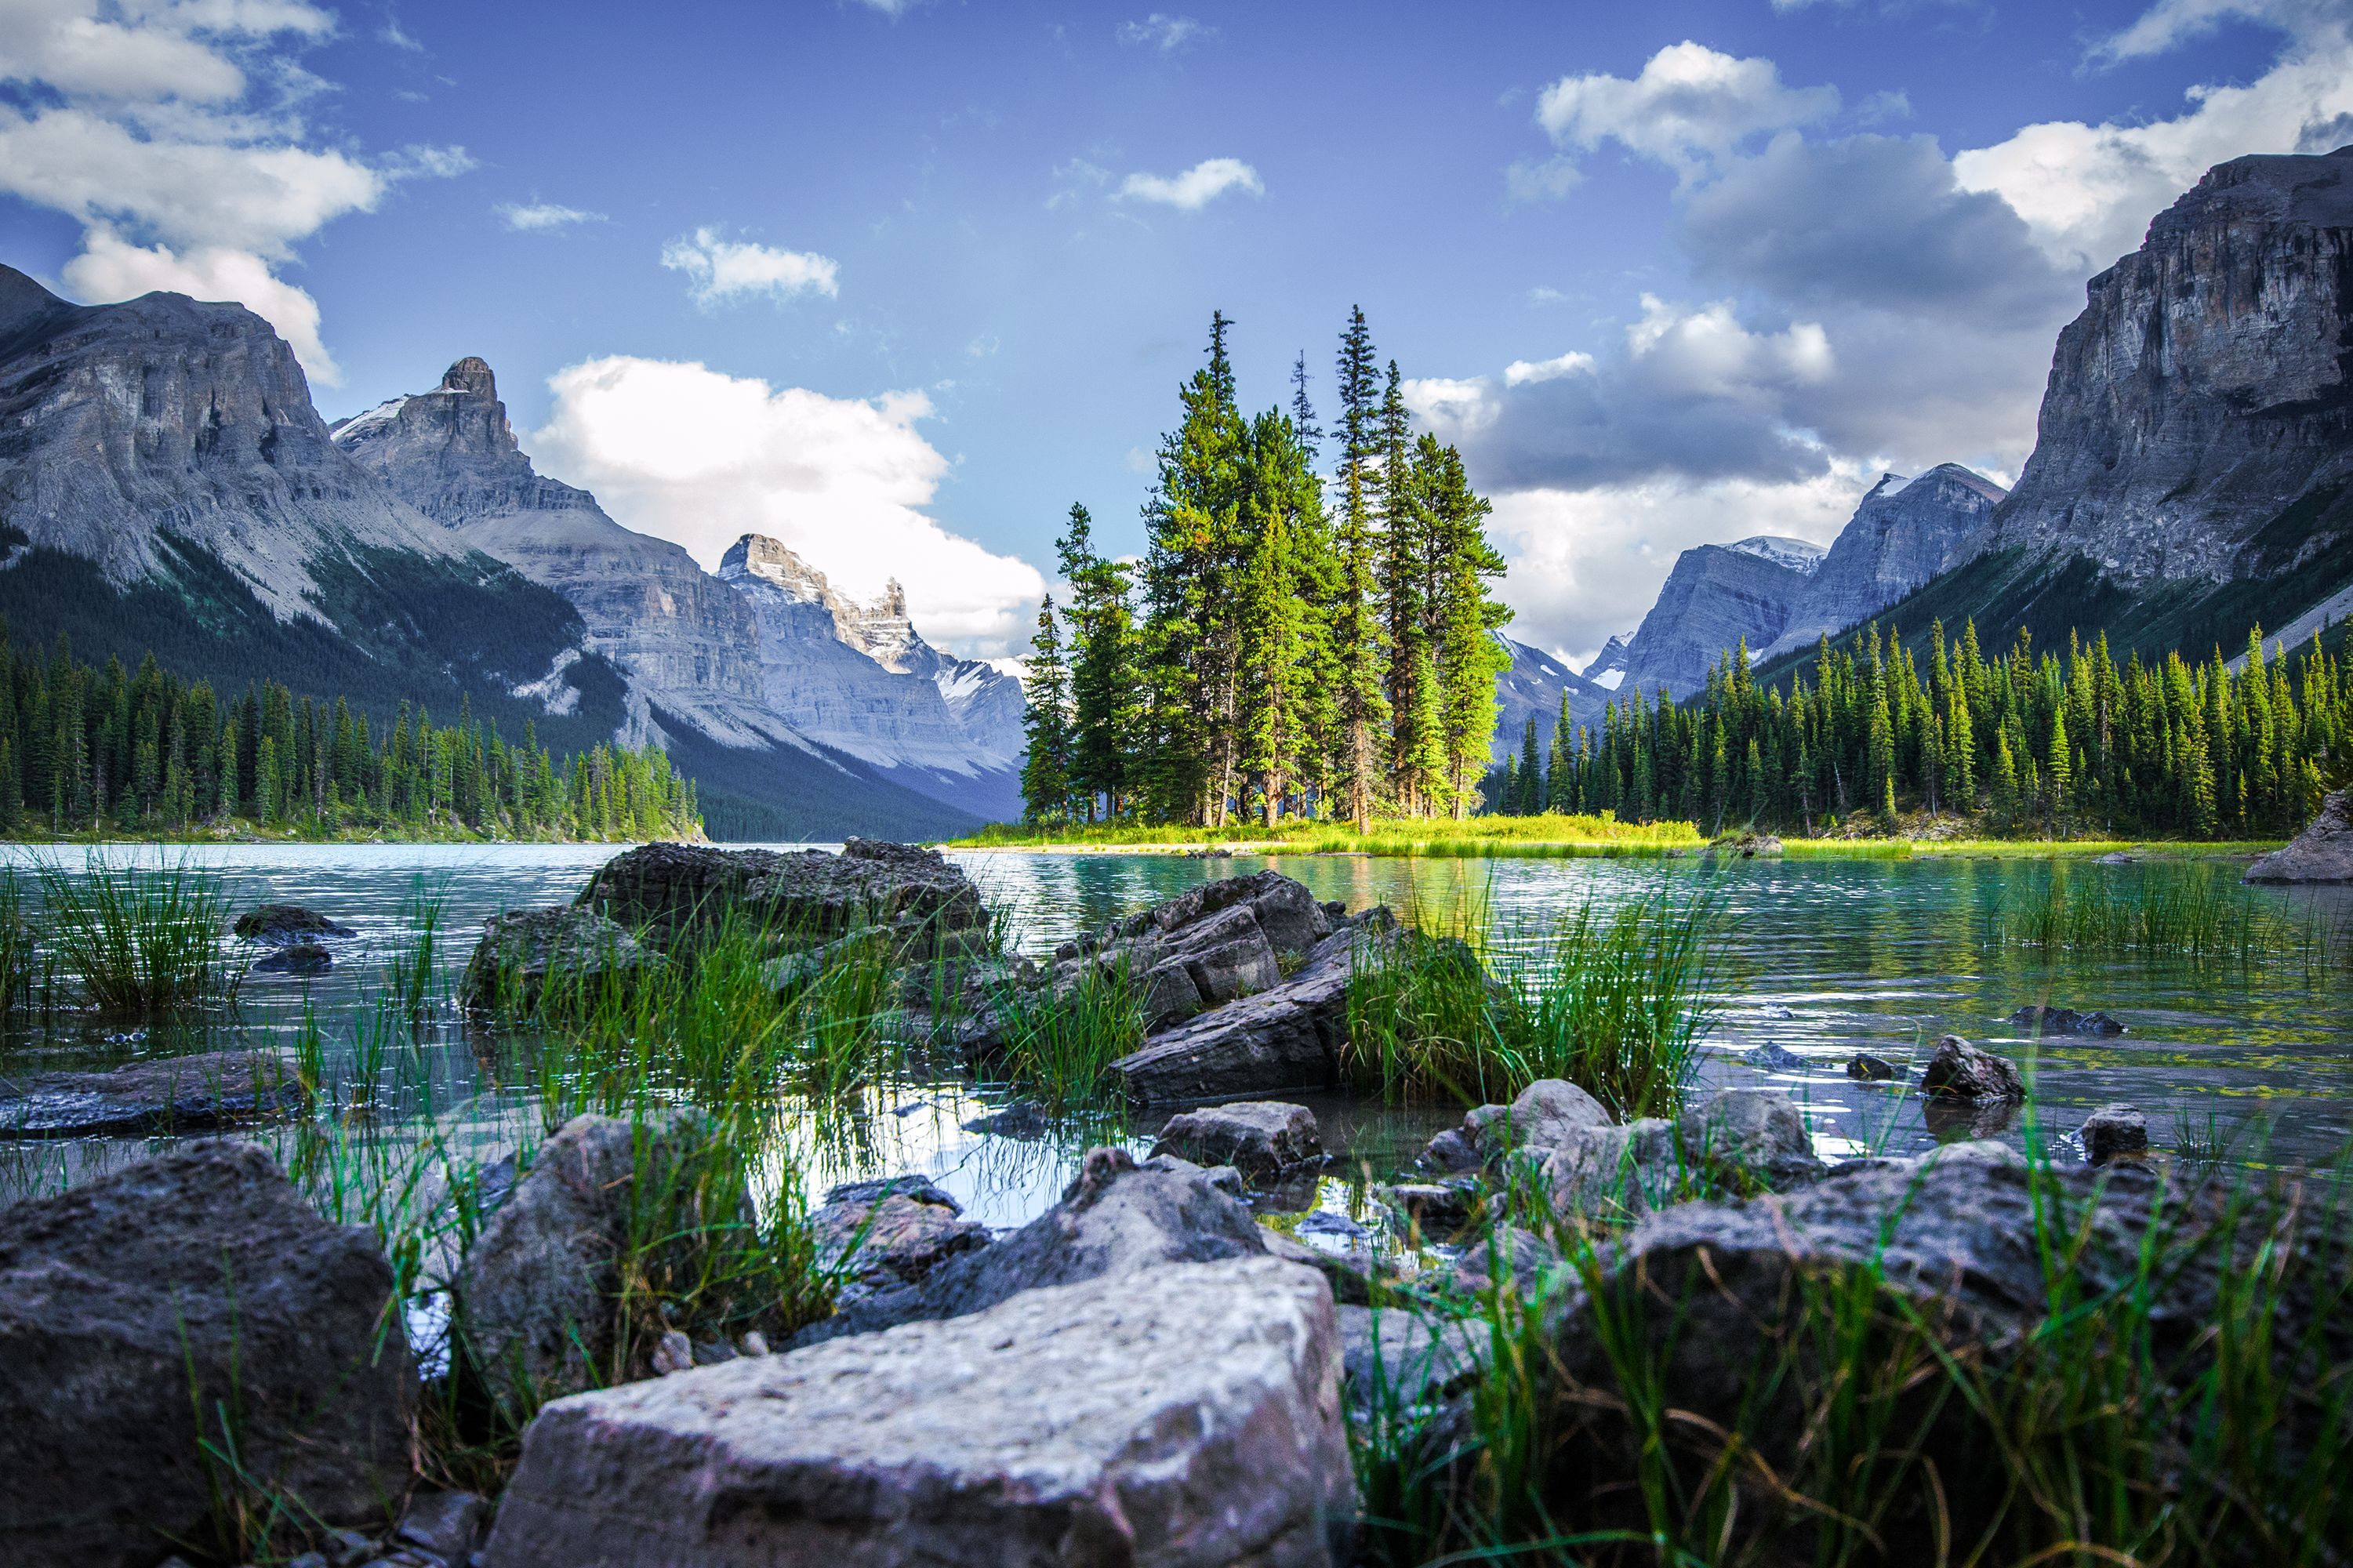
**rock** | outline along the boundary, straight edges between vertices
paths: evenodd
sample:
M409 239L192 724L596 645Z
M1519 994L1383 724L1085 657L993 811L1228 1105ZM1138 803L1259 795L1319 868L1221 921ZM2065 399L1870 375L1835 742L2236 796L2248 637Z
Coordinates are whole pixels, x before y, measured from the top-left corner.
M1845 1069L1848 1077L1860 1081L1878 1082L1890 1081L1897 1076L1897 1068L1881 1058L1865 1053L1857 1053L1849 1058Z
M1361 1421L1414 1410L1469 1388L1482 1378L1492 1356L1492 1338L1482 1322L1394 1308L1377 1309L1343 1304L1335 1308L1343 1359L1345 1395Z
M916 1284L878 1292L800 1331L796 1346L916 1321L958 1317L987 1310L1023 1290L1156 1268L1169 1264L1260 1255L1265 1250L1260 1228L1246 1207L1213 1184L1200 1168L1163 1155L1139 1163L1122 1149L1090 1150L1080 1172L1056 1205L1008 1237L945 1259Z
M487 1500L470 1491L420 1492L412 1497L395 1537L400 1542L427 1552L453 1568L465 1563L477 1546L492 1510Z
M592 1114L576 1117L548 1139L464 1258L450 1282L459 1338L476 1374L514 1412L528 1413L541 1398L568 1393L609 1378L616 1332L617 1260L628 1243L634 1182L659 1168L693 1133L691 1123L639 1122Z
M2338 790L2327 795L2313 821L2287 846L2255 858L2244 875L2245 881L2262 883L2353 882L2353 790Z
M299 1059L290 1049L218 1051L140 1061L106 1071L46 1073L0 1080L0 1139L184 1133L297 1114L310 1102L311 1091L299 1078Z
M897 934L902 957L921 956L964 940L978 945L989 921L977 889L962 870L936 851L913 846L851 837L839 855L823 851L723 850L706 846L659 842L632 849L600 868L575 902L619 923L664 951L698 939L731 916L793 945L816 945L863 926L889 926Z
M1150 1037L1141 1049L1113 1064L1130 1100L1145 1105L1249 1097L1294 1089L1327 1088L1336 1082L1345 1032L1345 985L1358 947L1389 938L1397 925L1385 908L1377 908L1315 944L1296 973L1268 991L1237 1000Z
M1476 1149L1467 1136L1459 1129L1450 1129L1440 1132L1431 1139L1419 1158L1419 1163L1430 1168L1442 1172L1456 1173L1478 1170L1482 1163Z
M1584 1128L1556 1149L1546 1151L1536 1173L1556 1212L1565 1216L1608 1219L1636 1218L1677 1190L1683 1173L1675 1124L1658 1118L1645 1118L1625 1125Z
M2126 1026L2104 1012L2080 1013L2071 1009L2042 1005L2021 1006L2010 1016L2010 1023L2047 1034L2069 1034L2091 1036L2118 1036L2126 1032Z
M1425 1235L1442 1239L1467 1226L1479 1197L1476 1185L1468 1184L1401 1184L1378 1189L1378 1196L1397 1213L1406 1217Z
M1002 1109L962 1124L962 1130L973 1133L1030 1141L1041 1140L1051 1131L1052 1122L1045 1110L1036 1102L1029 1100L1017 1100Z
M1756 1070L1785 1074L1809 1071L1812 1065L1810 1059L1790 1051L1774 1042L1769 1041L1746 1053L1745 1059Z
M2006 492L2000 487L1959 464L1945 463L1914 478L1886 472L1862 500L1803 590L1784 630L1769 647L1751 644L1757 664L1814 647L1824 636L1835 642L1848 631L1875 616L1966 557Z
M585 997L595 997L609 987L629 988L661 963L660 955L647 951L616 922L591 910L571 905L541 910L511 911L490 919L460 979L459 1002L470 1012L481 1014L511 1007L526 1013L537 1006L553 977Z
M352 938L358 932L305 906L285 903L271 903L259 906L238 916L232 929L237 938L274 945L291 945L322 937Z
M650 1370L655 1376L670 1376L691 1370L695 1363L694 1348L687 1334L672 1328L662 1332L650 1358Z
M818 1268L837 1276L836 1305L848 1305L880 1291L918 1284L946 1258L988 1245L991 1238L987 1226L960 1218L960 1206L947 1194L921 1178L901 1177L887 1183L862 1183L838 1189L809 1218Z
M332 1226L311 1210L266 1152L248 1143L198 1141L49 1197L22 1199L0 1215L0 1562L16 1568L150 1568L173 1539L193 1539L206 1524L216 1479L199 1455L197 1412L228 1402L237 1412L234 1434L204 1417L206 1439L235 1443L238 1462L253 1484L301 1498L307 1511L331 1524L388 1524L385 1503L407 1489L417 1384L393 1291L395 1276L369 1226Z
M1962 1100L2021 1100L2025 1094L2024 1079L2014 1065L1951 1034L1941 1038L1921 1077L1922 1092L1931 1096Z
M1498 1226L1472 1245L1466 1247L1447 1272L1447 1279L1455 1289L1469 1294L1488 1294L1502 1285L1524 1300L1535 1297L1547 1275L1562 1262L1560 1253L1547 1241L1525 1230L1507 1225Z
M2102 865L2121 865L2136 863L2138 858L2123 851L2112 851L2096 858L2095 863Z
M311 975L327 973L333 965L333 954L330 949L316 942L295 942L282 947L255 962L251 966L253 973Z
M2132 1106L2118 1103L2104 1106L2094 1112L2082 1126L2082 1136L2089 1164L2099 1166L2118 1159L2145 1156L2150 1143L2144 1114Z
M2018 1122L2023 1099L2002 1096L1974 1100L1950 1095L1928 1095L1922 1106L1924 1125L1930 1133L1940 1140L1958 1139L1981 1142L1998 1139Z
M1776 835L1759 834L1752 831L1725 836L1715 840L1709 847L1713 852L1744 858L1780 857L1784 852L1783 843Z
M1825 1169L1816 1153L1802 1112L1787 1096L1762 1089L1732 1089L1711 1094L1683 1112L1676 1123L1677 1141L1684 1159L1694 1165L1704 1163L1746 1184L1757 1182L1775 1189L1813 1179Z
M1823 557L1822 547L1797 539L1760 536L1725 545L1704 544L1682 552L1629 646L1629 666L1619 692L1664 690L1680 699L1704 689L1708 672L1724 654L1744 640L1751 650L1766 648L1785 632Z
M1247 1179L1271 1177L1297 1167L1323 1162L1324 1155L1314 1113L1303 1106L1279 1101L1229 1102L1182 1113L1164 1124L1152 1153L1170 1154L1205 1165L1230 1164Z
M1240 997L1271 990L1282 984L1282 962L1301 960L1335 929L1326 913L1301 883L1270 871L1208 882L1102 930L1063 944L1055 954L1051 981L1057 993L1065 993L1089 976L1117 969L1125 973L1142 994L1147 1032L1156 1031Z
M1314 1274L1272 1258L1252 1258L1169 1267L1148 1290L1115 1277L1029 1291L977 1313L574 1397L548 1407L530 1428L487 1552L489 1568L576 1568L580 1563L695 1563L706 1568L786 1564L1098 1563L1166 1568L1249 1563L1272 1568L1324 1568L1338 1562L1354 1494L1339 1391L1342 1353L1328 1290Z
M1463 1134L1485 1163L1495 1163L1510 1150L1552 1149L1566 1143L1580 1129L1609 1125L1611 1119L1608 1111L1583 1089L1561 1079L1539 1079L1526 1086L1509 1106L1482 1106L1469 1112L1464 1119Z

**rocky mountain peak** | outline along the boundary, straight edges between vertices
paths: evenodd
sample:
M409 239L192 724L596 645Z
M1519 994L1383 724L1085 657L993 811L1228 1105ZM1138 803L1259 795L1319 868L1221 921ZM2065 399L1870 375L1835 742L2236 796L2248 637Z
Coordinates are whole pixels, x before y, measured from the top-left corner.
M385 478L409 503L450 529L512 512L595 510L590 494L538 474L522 449L496 390L493 371L483 359L468 355L451 364L433 392L396 397L330 427L333 441L363 467Z
M1969 555L2007 491L1962 465L1947 462L1911 479L1888 472L1869 490L1821 563L1780 637L1757 652L1761 661L1817 645L1822 637L1835 637L1882 612Z
M486 361L475 356L465 356L454 363L446 372L437 390L467 394L495 402L497 395L493 373Z

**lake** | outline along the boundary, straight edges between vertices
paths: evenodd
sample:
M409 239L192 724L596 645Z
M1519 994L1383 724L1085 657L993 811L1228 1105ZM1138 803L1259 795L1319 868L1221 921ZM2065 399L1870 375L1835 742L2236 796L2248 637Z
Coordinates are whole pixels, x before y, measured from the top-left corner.
M1435 927L1479 926L1497 946L1526 942L1578 906L1707 888L1725 921L1721 1014L1710 1035L1701 1076L1707 1084L1772 1084L1801 1101L1823 1156L1915 1152L1936 1139L1916 1094L1849 1080L1843 1064L1859 1050L1901 1064L1950 1031L2031 1066L2036 1085L2026 1120L2062 1149L2092 1108L2125 1100L2147 1113L2154 1142L2224 1137L2242 1157L2277 1164L2326 1161L2353 1136L2353 992L2342 950L2323 956L2291 943L2243 963L2041 951L1991 943L1988 919L2005 899L2055 877L2081 888L2127 888L2133 879L2200 879L2340 947L2353 923L2353 889L2238 889L2239 859L2101 864L2083 859L1379 859L1349 856L1217 858L985 851L957 857L1029 953L1208 879L1273 867L1355 910L1383 901ZM249 976L231 1024L145 1030L100 1026L67 1014L19 1020L0 1049L0 1073L97 1066L200 1047L290 1043L311 1016L325 1034L330 1068L378 1135L396 1142L429 1123L455 1148L490 1157L535 1132L533 1087L510 1044L446 1018L428 1026L395 1089L351 1090L375 1068L366 1032L351 1026L376 984L375 965L404 943L419 889L439 895L452 977L488 914L570 899L618 846L256 846L172 847L160 855L223 874L231 913L267 900L310 904L359 931L332 973L316 979ZM795 1152L811 1192L855 1176L914 1170L929 1173L987 1224L1018 1224L1054 1200L1095 1128L1018 1139L965 1130L1012 1097L942 1069L874 1085L854 1103L793 1119ZM1311 1200L1331 1213L1366 1215L1363 1181L1388 1177L1460 1110L1380 1107L1315 1096L1327 1145L1348 1157ZM52 1189L144 1153L145 1140L0 1143L0 1195ZM2113 1013L2130 1027L2119 1037L2034 1039L2007 1017L2033 1002ZM79 868L82 851L15 847L0 858L24 870L46 857ZM159 850L123 847L106 855L155 864ZM254 1133L286 1149L285 1131Z

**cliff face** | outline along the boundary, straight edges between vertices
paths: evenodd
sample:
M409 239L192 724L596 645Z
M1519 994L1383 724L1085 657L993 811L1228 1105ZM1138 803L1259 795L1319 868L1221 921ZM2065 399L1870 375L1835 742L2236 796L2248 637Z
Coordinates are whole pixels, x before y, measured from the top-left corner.
M2353 475L2353 147L2324 156L2251 156L2218 165L2151 225L2142 247L2089 283L2087 309L2061 333L2039 420L2037 445L2012 493L1995 514L1984 548L2086 557L2110 583L2142 588L2157 583L2277 579L2347 552Z
M1548 653L1497 633L1495 638L1512 660L1497 678L1498 719L1489 760L1499 763L1507 755L1518 755L1523 746L1526 722L1532 718L1536 721L1539 749L1548 757L1564 693L1567 695L1572 725L1595 721L1610 695L1608 688L1593 683ZM1611 646L1623 647L1613 638Z
M1809 647L1874 617L1973 552L2005 490L1961 465L1946 463L1913 479L1886 473L1866 496L1820 563L1783 634L1769 648L1756 649L1759 661Z
M1800 540L1762 536L1727 545L1704 545L1683 552L1630 645L1623 690L1638 687L1648 694L1662 689L1679 699L1704 689L1707 672L1724 653L1745 640L1753 654L1778 639L1787 629L1823 559L1820 547Z
M603 512L590 493L539 475L518 445L487 363L470 356L454 363L433 391L393 400L332 426L332 440L358 465L464 542L562 595L580 612L592 646L630 677L632 721L642 732L652 728L654 708L727 746L797 745L799 741L768 711L754 616L740 596L702 571L685 549L623 528Z

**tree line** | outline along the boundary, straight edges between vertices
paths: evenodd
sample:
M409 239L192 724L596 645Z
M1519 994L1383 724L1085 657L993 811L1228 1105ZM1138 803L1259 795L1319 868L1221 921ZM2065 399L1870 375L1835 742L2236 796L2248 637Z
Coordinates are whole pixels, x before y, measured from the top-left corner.
M131 672L112 657L102 668L77 662L63 634L48 656L13 647L0 625L0 833L165 832L237 822L301 831L385 830L419 835L619 840L701 836L695 792L659 749L599 744L584 754L555 756L540 745L530 724L518 745L475 720L464 699L455 724L437 727L425 710L402 703L390 726L372 732L368 716L339 696L330 704L269 680L231 700L162 668L151 653Z
M1565 696L1547 756L1531 719L1519 751L1489 781L1494 810L1614 813L1629 820L1689 819L1711 834L1742 826L1814 834L1862 824L1892 831L1904 810L1975 817L1985 829L2010 836L2146 835L2196 838L2288 837L2316 810L2328 768L2342 768L2353 726L2353 667L2316 637L2300 650L2266 652L2258 628L2235 670L2217 648L2207 659L2115 660L2105 637L2037 654L2022 627L2008 652L1984 657L1973 621L1952 641L1939 621L1926 641L1926 664L1874 622L1838 650L1823 638L1807 679L1768 687L1754 679L1745 641L1713 669L1704 691L1683 702L1634 691L1607 705L1598 725L1571 724Z
M1160 439L1157 480L1143 510L1147 550L1136 564L1099 551L1087 509L1074 504L1057 549L1070 604L1041 603L1029 668L1029 754L1022 778L1027 816L1033 823L1125 818L1221 827L1235 817L1352 819L1363 829L1376 815L1463 816L1477 806L1496 719L1495 678L1510 660L1494 633L1511 616L1492 592L1504 566L1483 531L1490 503L1472 490L1456 449L1411 432L1396 361L1382 372L1362 310L1354 310L1339 342L1335 468L1327 475L1303 353L1293 366L1292 405L1246 416L1238 404L1226 317L1213 314L1205 363L1180 390L1180 422Z

